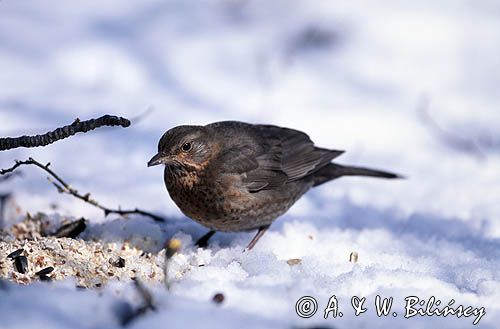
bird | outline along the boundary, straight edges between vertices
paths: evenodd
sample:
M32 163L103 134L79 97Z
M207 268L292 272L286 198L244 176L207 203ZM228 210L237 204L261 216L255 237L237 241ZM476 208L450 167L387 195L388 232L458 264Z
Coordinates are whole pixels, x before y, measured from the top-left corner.
M164 183L171 198L185 215L211 230L199 239L196 244L201 247L207 246L208 240L218 231L225 232L258 231L244 250L251 250L276 219L288 211L290 207L308 191L325 183L344 176L362 176L392 179L403 177L397 174L380 170L338 164L331 162L345 151L317 147L306 133L294 129L265 124L254 124L236 121L222 121L204 125L183 125L172 128L163 134L158 144L158 153L149 160L148 167L164 164Z

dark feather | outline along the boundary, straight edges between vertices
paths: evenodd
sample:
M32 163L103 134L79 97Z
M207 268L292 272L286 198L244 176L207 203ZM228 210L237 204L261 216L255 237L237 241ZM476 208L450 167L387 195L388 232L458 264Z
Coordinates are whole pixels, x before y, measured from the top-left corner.
M339 164L330 163L317 172L314 176L314 186L318 186L324 183L340 177L347 176L361 176L381 178L392 179L405 178L402 176L394 173L373 169L360 167L339 165Z
M300 179L314 173L329 163L333 159L343 153L342 151L329 150L315 147L307 134L296 130L268 125L252 125L236 122L220 122L209 126L216 128L224 126L225 129L215 129L214 131L224 131L225 151L218 158L217 165L223 172L241 174L244 186L251 192L255 192L265 189L271 189L281 186L285 183Z

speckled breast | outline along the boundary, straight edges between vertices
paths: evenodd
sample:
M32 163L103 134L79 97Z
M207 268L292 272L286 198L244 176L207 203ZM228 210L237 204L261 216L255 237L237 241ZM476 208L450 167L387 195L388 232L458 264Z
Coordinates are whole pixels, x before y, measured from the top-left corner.
M252 193L241 187L241 178L237 175L218 175L215 180L212 175L210 179L203 174L195 171L190 172L177 170L166 167L164 175L165 183L170 196L184 214L201 224L213 230L222 231L242 231L255 229L261 226L270 224L278 217L287 211L309 188L311 184L297 183L285 184L282 188L274 190L268 190Z

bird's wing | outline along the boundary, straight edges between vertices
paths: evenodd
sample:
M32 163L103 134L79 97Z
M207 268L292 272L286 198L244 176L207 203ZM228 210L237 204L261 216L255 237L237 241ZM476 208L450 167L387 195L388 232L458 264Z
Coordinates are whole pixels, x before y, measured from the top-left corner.
M242 176L242 185L251 192L256 192L265 189L272 189L282 185L287 182L288 176L281 169L281 163L279 155L273 152L266 152L270 145L264 144L243 145L234 146L226 150L218 157L217 166L219 171L223 173L236 173Z
M275 140L278 146L281 162L281 170L286 173L289 182L302 178L315 172L332 161L335 158L345 151L331 150L315 147L308 135L300 131L292 129L266 125L259 125L258 128L267 140Z
M226 146L219 157L218 168L224 173L237 173L242 175L242 184L251 192L256 192L265 189L272 189L280 186L288 182L300 179L317 171L343 152L339 151L317 148L305 133L291 129L268 125L251 125L240 123L232 123L228 127L235 128L234 133L226 133Z

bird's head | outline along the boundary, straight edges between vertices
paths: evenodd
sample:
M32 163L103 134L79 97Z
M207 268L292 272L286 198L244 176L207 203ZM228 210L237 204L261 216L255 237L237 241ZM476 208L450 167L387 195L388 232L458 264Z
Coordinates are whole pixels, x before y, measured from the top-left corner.
M192 168L194 169L203 166L210 157L213 146L210 140L210 135L208 129L202 126L178 126L167 131L161 138L158 145L158 152L148 163L148 167L163 164L175 167Z

